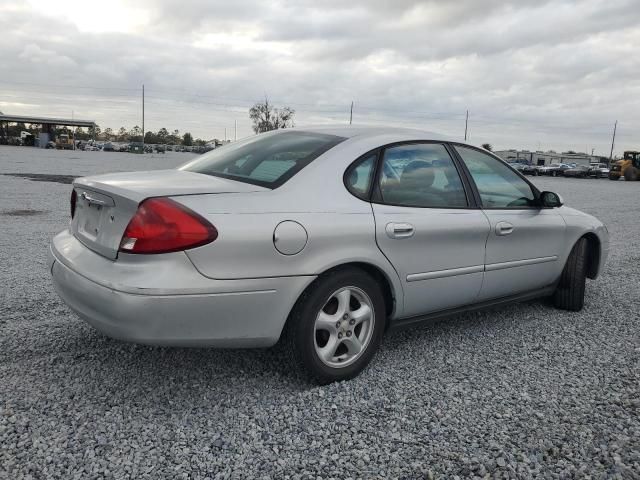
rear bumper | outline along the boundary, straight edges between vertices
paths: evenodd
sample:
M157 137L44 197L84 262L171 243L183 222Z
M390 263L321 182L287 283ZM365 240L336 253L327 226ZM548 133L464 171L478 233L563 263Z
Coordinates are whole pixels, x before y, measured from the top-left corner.
M233 280L209 280L197 272L184 253L149 256L127 256L115 262L94 253L65 231L54 238L50 250L50 266L55 289L64 302L82 318L98 330L111 337L133 342L157 345L235 347L258 347L271 346L277 342L289 312L299 295L315 277L292 277Z

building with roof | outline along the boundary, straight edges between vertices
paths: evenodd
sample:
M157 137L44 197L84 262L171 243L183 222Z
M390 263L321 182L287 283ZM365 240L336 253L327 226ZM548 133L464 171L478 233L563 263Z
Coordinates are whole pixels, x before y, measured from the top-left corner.
M0 137L7 137L8 128L9 123L20 123L41 124L42 128L38 138L40 147L45 148L48 142L54 140L55 126L73 127L94 128L97 126L94 120L86 120L62 118L41 117L33 116L4 115L0 112Z
M609 163L608 158L580 153L563 153L520 150L511 149L513 150L494 151L493 153L508 162L516 162L542 166L546 165L563 163L567 164L588 165L592 163Z

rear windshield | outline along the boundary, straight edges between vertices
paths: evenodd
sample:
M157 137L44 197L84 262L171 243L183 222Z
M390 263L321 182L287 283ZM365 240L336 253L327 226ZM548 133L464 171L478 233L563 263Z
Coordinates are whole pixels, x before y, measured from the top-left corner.
M289 131L273 134L256 136L221 147L201 156L197 159L184 165L179 169L188 171L221 177L271 188L276 188L284 183L316 158L344 140L346 138L330 135L296 131Z

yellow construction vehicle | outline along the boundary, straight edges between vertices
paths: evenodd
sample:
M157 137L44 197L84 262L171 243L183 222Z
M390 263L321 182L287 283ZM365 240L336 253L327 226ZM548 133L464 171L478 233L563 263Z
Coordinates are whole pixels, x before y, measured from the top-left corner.
M73 143L73 139L67 134L60 134L57 136L56 143L56 149L73 149L74 144Z
M619 180L622 176L628 181L640 180L640 152L636 151L625 151L622 159L617 161L610 167L609 180Z

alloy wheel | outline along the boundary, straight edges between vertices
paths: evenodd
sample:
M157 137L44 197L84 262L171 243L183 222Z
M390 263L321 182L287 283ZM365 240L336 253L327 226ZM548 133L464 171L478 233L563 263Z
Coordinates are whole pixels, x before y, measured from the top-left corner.
M333 368L345 367L353 363L365 352L373 336L375 317L373 303L367 294L359 288L351 286L342 288L331 294L318 314L315 321L314 336L315 349L319 359L326 365Z

